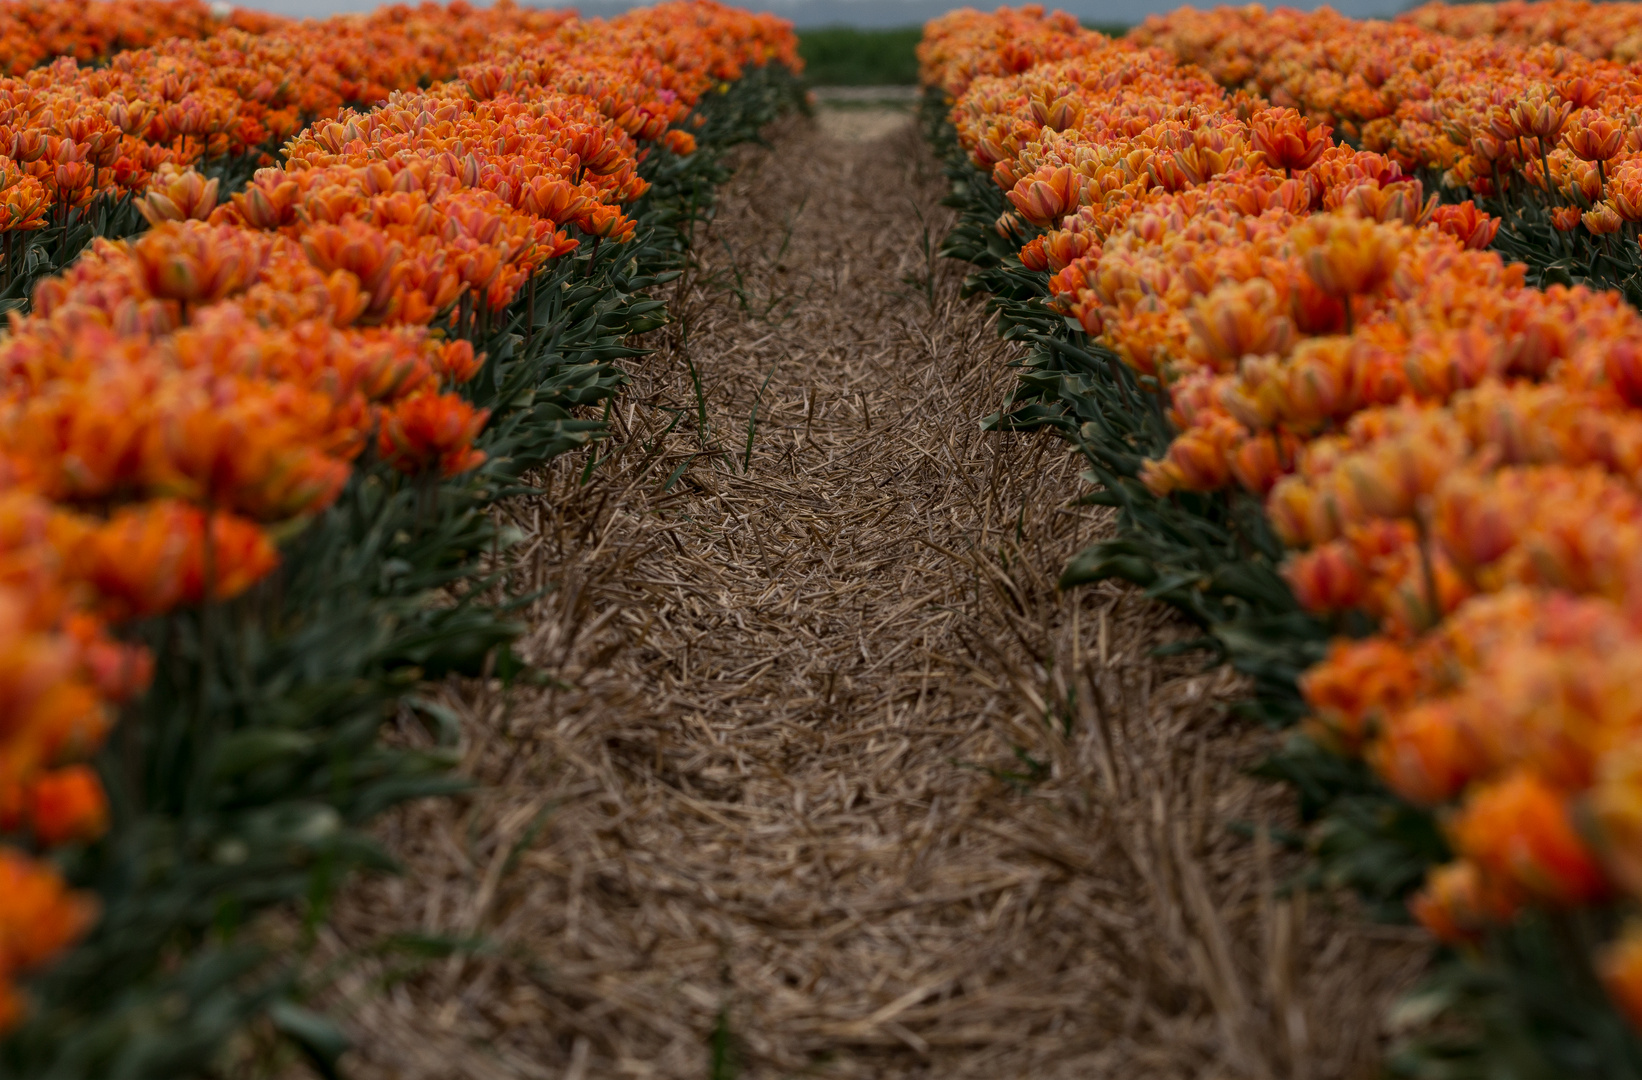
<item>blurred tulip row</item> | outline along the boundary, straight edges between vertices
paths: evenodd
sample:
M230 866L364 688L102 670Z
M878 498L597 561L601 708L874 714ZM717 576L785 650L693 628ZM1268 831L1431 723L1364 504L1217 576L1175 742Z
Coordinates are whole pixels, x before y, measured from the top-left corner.
M1392 22L1357 22L1325 9L1310 13L1250 8L1179 12L1149 19L1133 40L1167 49L1183 62L1196 64L1227 88L1296 109L1364 148L1380 151L1451 199L1474 195L1507 219L1511 254L1597 284L1625 288L1636 302L1642 263L1637 244L1642 221L1642 86L1629 65L1642 45L1642 10L1636 5L1554 0L1544 4L1455 7L1431 3Z
M1629 114L1624 69L1562 50L1440 41L1414 25L1390 24L1355 35L1281 29L1345 23L1332 13L1184 10L1118 42L1030 8L949 15L929 25L921 52L926 82L946 93L959 145L1009 200L998 224L1050 304L1113 354L1162 399L1174 441L1137 474L1154 495L1248 492L1290 553L1282 571L1302 608L1339 626L1366 613L1372 634L1342 639L1301 680L1311 737L1338 754L1363 757L1399 797L1438 813L1455 860L1434 870L1411 907L1431 931L1460 946L1523 912L1642 901L1642 698L1634 690L1642 645L1642 317L1615 292L1525 286L1525 268L1487 250L1501 223L1469 202L1440 206L1414 172L1440 144L1452 171L1468 153L1436 120L1409 121L1441 99L1473 112L1449 114L1479 139L1486 117L1497 119L1519 185L1585 170L1580 135ZM1594 959L1616 1004L1642 1026L1642 922L1600 947ZM1468 74L1466 56L1497 59L1516 48L1508 72ZM1333 85L1330 111L1284 87ZM1336 119L1370 150L1340 143L1322 113ZM1178 61L1204 54L1209 70ZM1220 81L1255 85L1229 94Z
M1592 59L1611 59L1627 62L1642 58L1642 3L1594 3L1589 0L1554 0L1550 3L1509 0L1484 5L1429 3L1405 12L1396 19L1456 38L1484 38L1519 46L1550 44L1565 47Z
M172 38L202 39L231 28L260 34L285 23L284 19L260 11L210 4L200 0L136 0L126 3L108 3L101 0L9 0L0 6L0 66L7 75L20 75L46 61L68 56L82 63L105 62L114 54L127 49L145 48Z
M145 690L155 658L115 636L121 623L230 600L276 570L280 543L335 501L356 469L375 461L421 485L470 471L486 458L474 445L488 418L461 391L488 362L473 344L494 340L493 318L535 296L535 281L584 245L625 244L635 227L623 209L648 190L637 168L654 151L687 157L696 147L686 121L702 96L773 60L798 67L786 24L703 2L663 4L607 22L506 6L404 9L277 30L260 38L227 32L210 44L173 41L92 71L64 62L10 84L13 146L37 135L62 159L51 176L35 177L40 161L1 162L13 194L28 184L42 189L34 221L110 184L132 197L151 228L129 239L98 238L60 275L40 281L0 347L0 922L0 1031L17 1021L26 1007L11 978L47 963L97 918L91 900L68 890L41 851L96 838L110 811L88 758L105 738L120 704ZM283 147L283 165L261 168L235 193L194 168L206 155L243 154L319 115ZM84 187L60 182L111 131L110 154L93 162ZM172 120L196 106L210 118L183 131ZM370 108L338 110L344 100L383 99ZM128 152L144 165L121 171Z

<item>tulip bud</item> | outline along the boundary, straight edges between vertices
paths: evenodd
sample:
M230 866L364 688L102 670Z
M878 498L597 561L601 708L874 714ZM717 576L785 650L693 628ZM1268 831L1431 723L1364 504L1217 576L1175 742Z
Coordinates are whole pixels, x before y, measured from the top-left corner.
M1266 500L1266 515L1279 538L1289 547L1301 547L1325 543L1338 535L1338 526L1326 504L1311 485L1299 476L1287 476L1276 483Z
M200 174L191 169L180 171L168 163L152 181L147 195L133 200L139 211L153 225L162 221L207 220L216 206L219 180L215 178L208 181Z
M1563 232L1572 232L1581 225L1583 214L1577 206L1554 207L1551 211L1551 219L1554 229Z
M48 137L45 132L37 129L30 129L14 133L9 156L17 162L27 164L37 161L45 154L48 148Z
M1480 763L1465 743L1458 723L1446 702L1426 702L1384 718L1378 736L1369 743L1365 756L1375 771L1397 795L1420 806L1438 805L1453 798L1473 776Z
M688 156L696 151L697 145L694 136L687 132L676 129L668 131L661 137L661 141L673 153L680 156Z
M1019 250L1019 257L1023 266L1027 269L1039 272L1048 272L1049 264L1044 251L1044 237L1036 237Z
M89 841L99 836L106 830L108 819L108 803L96 773L84 765L75 765L53 771L36 779L29 790L30 818L35 838L47 847L75 841Z
M1229 369L1246 355L1286 354L1293 345L1294 328L1273 285L1264 278L1253 278L1246 282L1220 286L1204 297L1199 298L1185 315L1193 333L1188 345L1192 354L1222 370Z
M1619 175L1610 178L1608 186L1608 202L1625 222L1642 222L1642 174L1627 168L1622 168Z

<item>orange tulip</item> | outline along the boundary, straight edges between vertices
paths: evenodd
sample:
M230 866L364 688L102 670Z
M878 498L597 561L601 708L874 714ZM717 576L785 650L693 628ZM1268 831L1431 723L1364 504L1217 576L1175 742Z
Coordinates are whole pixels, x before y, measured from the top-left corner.
M1602 235L1618 231L1625 222L1610 205L1605 203L1600 203L1582 215L1582 221L1593 234Z
M1577 229L1583 222L1584 213L1576 206L1553 207L1550 217L1554 228L1562 232L1571 232Z
M1508 888L1488 879L1473 862L1461 860L1436 867L1429 871L1424 888L1411 899L1409 907L1416 920L1439 940L1449 944L1469 944L1477 942L1488 928L1510 923L1521 906L1521 897Z
M100 836L106 829L108 818L108 803L96 773L87 766L77 765L59 769L35 779L29 794L29 816L35 837L41 843L52 846L72 841L88 841Z
M207 220L216 206L219 181L214 178L208 181L200 174L191 169L180 171L167 163L152 181L147 196L133 200L139 211L152 226L164 221Z
M1590 109L1585 109L1566 130L1564 140L1577 157L1585 161L1608 161L1615 157L1622 147L1626 131L1611 119Z
M6 987L0 998L0 1031L15 1023L23 1010L19 999L8 984L12 975L35 969L82 936L96 916L93 900L69 890L55 871L46 864L36 863L10 848L0 847L0 987Z
M1566 124L1574 106L1570 103L1542 95L1534 94L1521 100L1511 108L1511 116L1519 133L1524 136L1532 136L1544 141L1545 145L1554 145Z
M453 476L477 467L486 459L484 453L471 446L488 418L488 411L477 409L461 399L447 394L417 394L398 403L382 417L377 449L383 459L401 472L416 473L435 467L443 476Z
M1567 799L1529 772L1520 772L1473 791L1449 828L1457 849L1481 868L1486 875L1521 888L1531 896L1560 906L1595 902L1609 894L1610 886L1591 850L1576 830Z
M1348 297L1366 294L1379 288L1390 279L1404 242L1399 232L1373 222L1334 217L1329 217L1312 223L1305 263L1308 274L1324 292L1336 297Z
M1083 189L1083 178L1068 165L1057 168L1043 168L1020 180L1007 194L1009 201L1026 220L1041 227L1048 227L1056 224L1079 205Z
M1253 147L1264 155L1272 167L1290 172L1310 168L1332 143L1330 127L1324 125L1308 126L1303 118L1293 109L1277 108L1264 110L1250 119L1249 129Z

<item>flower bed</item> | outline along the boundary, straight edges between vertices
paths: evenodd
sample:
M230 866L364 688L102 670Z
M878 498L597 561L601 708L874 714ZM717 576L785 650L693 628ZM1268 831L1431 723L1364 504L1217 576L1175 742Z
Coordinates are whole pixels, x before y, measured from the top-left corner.
M252 9L236 8L217 11L203 0L136 0L118 4L89 0L9 0L0 6L0 70L9 75L20 75L46 61L67 56L81 63L105 62L116 53L130 49L145 48L171 38L202 39L232 28L258 34L287 23L285 19Z
M1363 148L1382 152L1446 201L1473 199L1504 222L1496 248L1529 266L1530 284L1583 283L1622 291L1634 305L1642 300L1642 250L1636 246L1642 219L1642 137L1633 124L1638 94L1628 63L1608 58L1621 36L1635 47L1637 7L1553 2L1549 4L1450 9L1430 4L1396 23L1356 22L1326 10L1313 13L1224 8L1149 19L1134 40L1168 49L1181 61L1198 64L1224 86L1295 108ZM1570 35L1587 46L1586 54L1556 43ZM1474 32L1492 20L1498 37ZM1460 32L1462 41L1435 28Z
M623 378L611 361L640 354L626 340L666 318L644 291L663 279L723 172L715 157L793 99L794 38L785 23L698 1L666 4L604 23L518 9L389 9L325 43L313 28L278 49L334 49L383 36L407 87L435 72L455 77L417 92L362 85L338 94L389 99L309 126L237 193L192 169L169 168L136 204L153 228L128 240L97 238L60 276L43 279L0 349L7 407L0 419L4 721L0 733L0 1021L0 1071L10 1075L173 1075L203 1063L248 1016L265 1015L325 1063L336 1056L335 1032L295 1004L294 966L244 943L235 930L268 904L302 900L311 927L336 880L353 865L387 865L360 827L393 801L451 789L449 719L415 693L419 681L453 671L512 677L510 585L493 557L507 544L484 507L524 487L527 470L596 436L601 425L572 411L607 400ZM220 129L171 141L169 166L257 144ZM381 745L380 725L390 719L428 729L426 749ZM115 93L64 66L68 95ZM26 999L13 980L32 971Z
M1323 879L1353 886L1393 916L1410 893L1414 915L1469 962L1445 972L1426 1009L1462 1005L1457 1043L1409 1045L1399 1063L1419 1072L1445 1056L1483 1064L1536 1062L1556 1075L1621 1076L1637 1062L1642 1008L1642 934L1628 922L1638 898L1638 720L1627 674L1638 657L1636 520L1642 319L1617 293L1526 284L1527 269L1487 250L1502 222L1470 201L1438 206L1416 169L1431 162L1336 142L1326 122L1243 91L1231 95L1205 70L1177 62L1187 38L1233 65L1245 41L1285 53L1257 9L1171 16L1174 51L1110 40L1029 8L935 19L921 49L926 81L943 99L956 196L968 212L948 250L976 263L1010 334L1037 343L1003 426L1056 425L1088 455L1096 501L1120 507L1119 537L1088 550L1065 572L1065 585L1121 576L1194 615L1209 631L1202 644L1256 677L1259 714L1303 731L1267 768L1298 783ZM1295 37L1304 51L1355 69L1380 49L1405 63L1379 81L1382 91L1403 77L1445 87L1418 51L1381 41L1426 31L1382 26L1355 39ZM1555 137L1573 109L1505 83L1496 110ZM1535 153L1517 164L1529 186L1546 157ZM1334 25L1337 15L1269 17ZM1240 19L1258 24L1239 38L1223 30Z
M1588 0L1554 0L1532 3L1510 0L1501 3L1453 5L1437 2L1423 4L1398 16L1397 20L1457 38L1484 38L1520 46L1561 45L1589 58L1604 58L1630 62L1642 55L1642 5L1631 3L1593 3Z

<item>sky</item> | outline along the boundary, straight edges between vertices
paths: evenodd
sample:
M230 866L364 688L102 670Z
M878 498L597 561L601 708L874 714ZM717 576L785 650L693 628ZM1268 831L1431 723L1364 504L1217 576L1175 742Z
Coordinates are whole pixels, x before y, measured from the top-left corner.
M775 12L803 27L836 24L876 27L917 25L944 11L963 6L994 7L1002 0L973 0L968 4L938 0L741 0L736 6ZM1131 24L1140 22L1147 14L1159 13L1183 6L1175 0L1044 0L1046 7L1059 8L1086 20ZM364 11L379 6L380 0L237 0L242 5L294 16L321 16L341 11ZM1400 0L1335 0L1330 6L1353 17L1384 15L1404 7ZM639 5L620 0L598 0L564 5L576 7L585 15L608 15ZM1315 0L1287 0L1286 5L1308 10L1320 5Z

